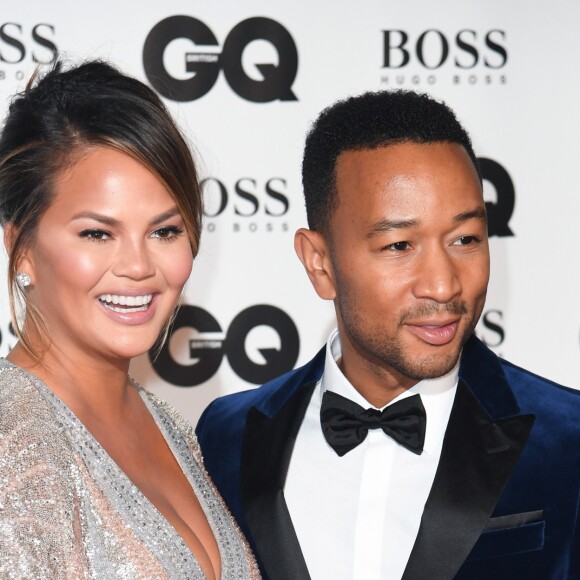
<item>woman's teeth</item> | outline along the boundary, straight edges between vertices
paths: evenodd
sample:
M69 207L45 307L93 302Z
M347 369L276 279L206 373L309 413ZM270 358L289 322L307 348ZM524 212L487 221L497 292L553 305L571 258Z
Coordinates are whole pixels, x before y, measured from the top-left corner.
M111 294L103 294L98 297L102 304L106 307L116 312L133 312L146 311L153 297L152 293L139 296L130 296Z

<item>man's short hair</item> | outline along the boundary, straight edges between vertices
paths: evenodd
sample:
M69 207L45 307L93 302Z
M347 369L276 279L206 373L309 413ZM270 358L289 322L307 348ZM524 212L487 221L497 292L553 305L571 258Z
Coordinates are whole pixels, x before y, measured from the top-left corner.
M457 143L465 148L479 176L479 166L468 134L449 107L427 95L405 90L369 92L340 101L323 110L308 132L305 147L302 168L302 178L309 229L327 233L332 212L338 204L336 185L336 160L342 152L352 150L369 150L405 142L425 144L442 142Z

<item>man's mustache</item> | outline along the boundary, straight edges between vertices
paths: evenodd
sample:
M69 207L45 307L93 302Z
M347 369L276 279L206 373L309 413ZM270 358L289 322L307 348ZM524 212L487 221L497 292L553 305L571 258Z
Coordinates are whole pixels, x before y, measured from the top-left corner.
M443 313L447 313L460 316L468 313L468 308L465 302L461 301L456 301L443 304L435 302L428 302L409 309L402 314L401 319L401 323L411 320L423 318L435 315L439 315Z

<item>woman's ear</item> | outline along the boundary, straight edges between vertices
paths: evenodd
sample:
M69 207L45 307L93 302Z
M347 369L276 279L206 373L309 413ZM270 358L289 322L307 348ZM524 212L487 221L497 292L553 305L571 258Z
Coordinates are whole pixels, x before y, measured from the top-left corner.
M326 240L321 233L307 229L301 228L296 232L294 242L295 250L306 271L306 272L318 295L322 298L328 300L334 300L336 297L336 289L333 269Z
M17 273L27 274L32 281L34 277L34 263L31 256L31 252L26 248L19 256L17 264L15 264ZM16 235L15 227L10 223L4 225L4 244L9 257L12 250Z
M10 223L6 223L3 227L3 235L4 245L9 256L11 251L14 238L14 226Z

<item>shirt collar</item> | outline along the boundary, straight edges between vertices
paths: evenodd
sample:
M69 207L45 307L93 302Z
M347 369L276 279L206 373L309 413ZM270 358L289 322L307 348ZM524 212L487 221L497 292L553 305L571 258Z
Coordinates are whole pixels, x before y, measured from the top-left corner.
M414 394L420 394L427 416L427 422L424 447L425 452L432 454L441 446L451 411L458 381L459 361L450 372L440 377L433 379L424 379L397 396L383 408ZM340 338L337 328L331 334L327 342L324 372L322 376L320 396L327 390L333 391L365 408L375 408L355 388L342 373L336 361L340 358L342 353Z

